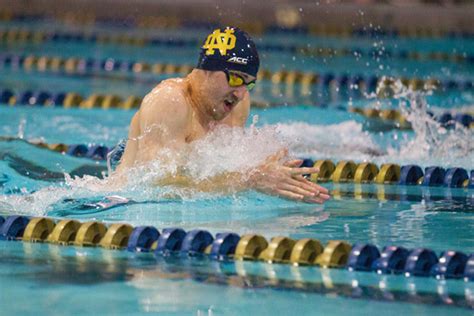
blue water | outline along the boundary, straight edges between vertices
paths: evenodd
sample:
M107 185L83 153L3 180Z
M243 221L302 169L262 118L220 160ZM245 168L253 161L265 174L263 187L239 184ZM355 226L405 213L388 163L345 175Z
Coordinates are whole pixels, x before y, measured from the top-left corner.
M281 235L297 239L311 236L324 242L338 238L350 242L369 242L381 247L388 245L431 248L438 253L447 249L474 253L474 191L459 189L341 184L323 184L331 190L334 197L323 206L292 202L254 192L244 192L228 196L196 193L175 198L166 197L160 188L150 188L142 183L125 190L116 190L91 177L64 180L63 173L69 173L84 165L105 168L105 163L67 156L33 146L24 140L66 144L91 143L112 146L127 135L129 122L134 111L112 110L91 110L0 106L0 136L15 137L19 140L0 140L0 215L19 214L111 222L125 222L135 225L152 225L160 229L167 227L202 228L213 232L259 233L268 238ZM136 314L154 312L177 315L306 314L366 314L380 312L382 307L385 314L472 314L474 284L458 280L438 281L432 278L408 278L401 276L380 276L376 274L252 262L217 263L204 258L165 258L119 251L0 241L0 304L6 313L37 314L37 311L60 310L67 314L103 313L112 314ZM415 163L423 167L432 166L473 168L472 130L459 128L446 132L454 138L445 138L440 130L438 148L425 149L421 146L429 137L407 130L397 130L348 111L349 104L370 108L376 101L398 109L398 99L383 100L340 94L333 98L325 91L302 97L297 90L262 82L254 93L253 98L287 106L264 109L252 108L247 130L253 121L258 133L254 144L248 142L245 133L235 132L233 143L210 139L208 143L235 164L242 160L239 148L228 148L237 145L256 155L277 146L273 143L281 141L289 147L291 156L319 159L389 162L402 164ZM336 57L327 59L266 52L262 55L263 67L276 70L281 68L323 72L338 72L472 79L472 65L443 62L420 62L393 60L374 61L369 58ZM0 87L15 90L74 91L86 96L93 93L143 96L164 76L90 73L80 76L46 72L0 69ZM41 45L17 44L2 44L2 51L28 54L123 59L194 64L197 54L194 48L141 47L76 43L45 43ZM437 92L424 98L432 111L456 110L473 111L473 90ZM453 52L453 47L468 53L474 52L474 42L467 40L421 40L391 39L384 44L390 47ZM303 45L307 42L333 47L362 46L370 50L375 40L324 38L267 35L257 40L267 43L282 43ZM83 206L103 201L111 194L124 196L136 202L104 210ZM205 146L209 153L197 157L194 167L217 169L226 163L213 158L214 151ZM184 36L181 32L162 31L153 35L203 37L199 31ZM455 138L457 146L449 146Z

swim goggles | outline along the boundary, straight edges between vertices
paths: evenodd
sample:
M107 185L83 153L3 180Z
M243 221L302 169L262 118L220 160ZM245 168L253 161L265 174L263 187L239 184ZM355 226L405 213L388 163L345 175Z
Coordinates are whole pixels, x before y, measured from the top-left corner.
M239 74L232 71L227 70L223 70L226 75L229 86L234 87L239 87L245 84L248 91L252 90L255 86L257 80L253 80L249 82L246 82L244 78L240 75Z

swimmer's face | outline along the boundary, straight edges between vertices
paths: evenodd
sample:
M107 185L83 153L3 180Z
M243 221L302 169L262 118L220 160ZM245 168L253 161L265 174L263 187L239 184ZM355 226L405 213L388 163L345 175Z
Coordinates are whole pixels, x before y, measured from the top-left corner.
M245 84L238 86L231 86L229 83L228 76L222 71L208 71L206 79L205 87L207 103L207 110L213 118L215 120L221 120L227 116L242 99L248 94L247 87ZM245 82L251 82L256 79L244 73L242 73L233 71L231 74L241 76Z

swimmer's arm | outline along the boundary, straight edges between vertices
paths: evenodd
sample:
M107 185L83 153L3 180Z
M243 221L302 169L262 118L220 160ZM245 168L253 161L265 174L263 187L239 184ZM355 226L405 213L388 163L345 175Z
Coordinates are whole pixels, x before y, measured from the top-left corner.
M135 161L138 148L138 141L136 138L139 134L139 111L133 117L130 124L129 132L125 150L120 161L120 163L117 167L116 171L121 172L133 166Z
M165 185L171 185L181 187L192 188L202 192L235 193L252 189L266 194L279 196L283 198L311 203L323 203L329 198L328 189L311 182L303 177L304 174L309 174L318 172L319 170L315 168L299 168L303 160L296 160L290 161L284 164L279 163L280 158L285 155L280 152L270 158L260 166L246 173L230 172L218 175L208 179L198 181L182 175L161 179L157 184L162 186Z
M142 164L156 159L159 152L165 148L172 150L177 150L185 145L185 132L188 127L189 117L189 108L185 106L185 102L184 98L177 89L165 86L160 89L156 89L145 98L139 112L139 121L140 135L138 138L138 145L136 157L136 163Z
M174 147L178 148L185 143L183 129L185 131L188 114L187 108L183 104L183 97L171 87L168 87L165 83L161 83L150 93L145 97L139 110L134 116L131 122L129 134L124 154L118 167L116 172L122 174L132 167L146 163L157 158L158 152L162 149L168 147Z

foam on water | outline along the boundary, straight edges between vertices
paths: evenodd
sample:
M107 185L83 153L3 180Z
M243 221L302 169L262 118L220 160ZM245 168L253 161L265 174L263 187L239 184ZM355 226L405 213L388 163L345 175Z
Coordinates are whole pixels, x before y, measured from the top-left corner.
M412 126L413 132L406 132L403 137L397 137L394 144L389 145L378 143L376 135L363 130L363 125L354 121L347 121L337 124L321 126L297 122L289 124L277 124L277 129L285 137L292 140L289 145L292 154L301 157L309 157L315 159L323 159L365 161L379 163L418 164L424 166L435 165L445 167L463 167L471 170L474 159L474 130L455 123L453 128L448 129L442 126L429 113L430 106L426 100L427 93L411 90L404 87L398 80L392 87L395 100L398 100L398 107ZM377 94L373 94L368 98L377 98ZM379 100L380 104L385 100Z
M400 100L399 105L401 110L408 122L410 122L415 133L415 137L402 145L399 150L389 150L389 154L403 157L415 161L420 161L424 164L437 164L445 167L458 166L468 168L472 168L472 163L474 160L474 131L459 124L454 124L454 128L450 129L445 128L432 117L428 112L429 105L426 101L425 95L421 92L415 92L408 89L403 89L395 96Z
M383 149L379 147L368 132L363 131L363 125L353 121L347 121L337 124L321 126L298 122L289 124L277 124L277 130L285 137L292 140L289 144L289 148L291 153L296 156L305 158L310 157L316 159L349 159L361 161L369 159L383 154Z
M156 183L163 179L184 174L188 178L197 182L215 177L223 174L232 173L248 174L250 170L260 165L270 156L288 146L273 126L258 129L253 126L247 129L220 126L216 128L203 138L186 145L184 149L177 152L165 149L160 152L157 159L144 166L135 168L127 174L126 189L135 192L140 191L143 198L154 198L159 190L163 196L174 194L184 198L189 197L191 193L196 193L185 188L181 189L172 186L171 191L161 185L158 189ZM107 180L115 180L113 176ZM176 183L178 187L182 187L180 183ZM148 191L149 187L154 189Z
M217 193L204 193L182 185L179 180L174 185L158 186L160 180L184 173L190 178L199 181L211 178L224 173L238 172L244 175L254 168L261 164L270 156L287 146L284 140L275 128L271 126L258 129L253 126L247 129L224 127L216 128L204 138L188 145L180 152L165 150L161 151L158 158L146 165L135 168L123 175L114 174L104 179L88 176L72 178L66 174L66 181L59 186L51 186L26 195L6 195L0 196L0 200L10 205L11 209L18 213L26 213L36 215L41 215L50 210L50 206L65 199L97 198L99 196L118 195L136 201L143 201L176 198L187 200L222 196Z

